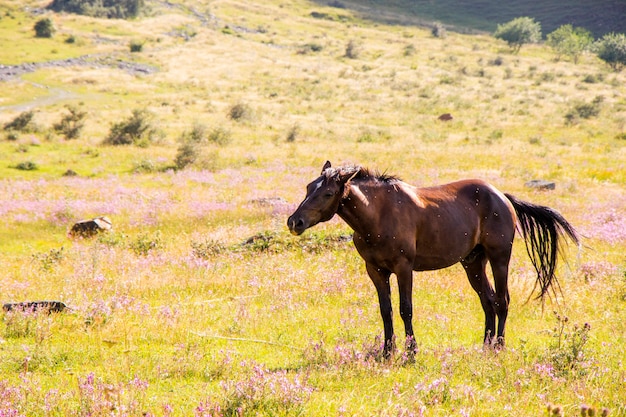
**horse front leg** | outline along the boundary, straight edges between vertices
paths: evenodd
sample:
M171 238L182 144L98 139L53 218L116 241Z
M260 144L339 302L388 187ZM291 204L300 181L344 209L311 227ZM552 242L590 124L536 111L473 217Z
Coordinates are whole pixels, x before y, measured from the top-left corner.
M392 309L389 278L392 273L388 270L381 268L369 263L366 263L366 270L377 291L379 301L380 311L382 317L384 328L384 340L383 355L385 359L389 358L395 349L392 316Z
M411 265L405 265L396 272L398 283L399 292L400 312L401 317L404 323L405 329L406 340L405 344L406 354L411 358L415 355L417 347L414 335L412 324L413 309L412 306L412 293L413 273Z

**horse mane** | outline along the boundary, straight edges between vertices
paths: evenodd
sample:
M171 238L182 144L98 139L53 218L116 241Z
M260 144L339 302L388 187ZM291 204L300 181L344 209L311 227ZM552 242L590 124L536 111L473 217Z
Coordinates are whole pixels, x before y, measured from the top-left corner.
M399 177L387 174L386 172L381 173L377 171L373 171L365 167L348 165L350 166L344 166L337 168L329 168L325 174L329 179L347 175L351 175L351 180L373 181L388 184L402 180Z

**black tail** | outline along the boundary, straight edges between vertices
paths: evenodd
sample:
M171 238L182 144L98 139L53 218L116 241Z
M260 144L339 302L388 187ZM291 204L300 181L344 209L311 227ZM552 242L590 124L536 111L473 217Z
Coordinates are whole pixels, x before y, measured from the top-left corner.
M536 289L539 285L540 291L538 298L543 298L550 288L560 288L555 273L558 254L561 250L562 236L568 236L574 243L579 244L578 234L571 224L567 222L563 216L551 208L522 201L509 194L505 194L514 206L525 242L527 250L537 274Z

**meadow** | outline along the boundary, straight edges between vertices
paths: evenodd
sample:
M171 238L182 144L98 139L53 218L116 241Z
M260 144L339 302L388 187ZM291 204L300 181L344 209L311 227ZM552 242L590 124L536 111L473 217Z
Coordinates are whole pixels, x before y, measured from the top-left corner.
M582 56L578 63L560 60L544 45L526 45L514 56L506 45L487 34L463 34L450 31L442 38L403 15L401 26L369 20L354 11L302 0L235 1L223 0L148 1L149 13L133 21L107 20L41 11L48 1L0 2L0 64L7 66L38 62L38 70L0 80L0 128L31 110L34 124L27 131L0 131L0 303L58 299L69 306L64 312L0 312L0 416L523 416L626 415L626 74L613 72L592 54ZM510 274L511 307L507 324L507 349L497 352L482 349L483 312L461 266L414 274L414 324L418 349L413 361L400 349L390 361L381 359L382 327L375 290L350 240L351 230L336 217L296 238L288 233L285 221L305 195L305 185L317 177L326 159L335 165L358 164L397 176L414 185L427 186L470 177L484 178L506 193L559 210L582 235L582 247L567 247L558 271L562 293L542 303L533 298L534 272L521 239L515 241ZM102 144L113 125L129 117L134 110L148 110L157 134L149 144L119 146ZM112 220L113 230L92 239L70 239L66 233L75 221L105 215ZM179 170L175 163L185 138L199 126L225 139L199 143L195 161ZM52 128L68 111L69 104L87 113L80 137L68 140ZM57 30L53 39L35 39L32 27L42 15L52 19ZM542 192L524 185L534 179L554 181L556 189ZM401 331L396 284L392 281L395 331ZM87 56L87 62L53 65L46 63ZM141 51L130 53L130 43L142 44ZM437 118L445 112L454 117L446 123Z

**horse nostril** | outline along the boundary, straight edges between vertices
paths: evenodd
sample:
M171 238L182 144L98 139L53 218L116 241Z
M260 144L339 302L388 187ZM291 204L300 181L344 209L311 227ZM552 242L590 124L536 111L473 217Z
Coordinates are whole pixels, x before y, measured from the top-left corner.
M300 217L297 218L291 217L288 220L288 226L290 230L293 234L298 235L306 228L304 220Z

